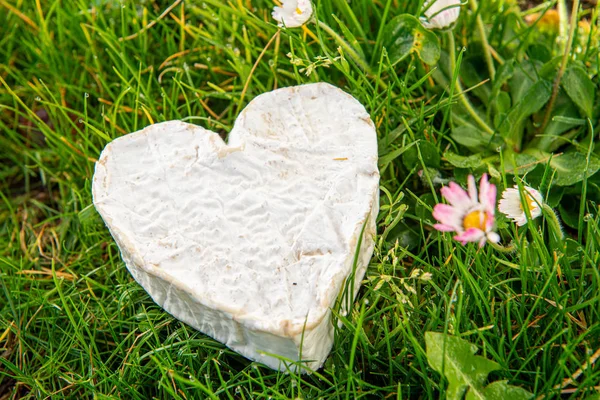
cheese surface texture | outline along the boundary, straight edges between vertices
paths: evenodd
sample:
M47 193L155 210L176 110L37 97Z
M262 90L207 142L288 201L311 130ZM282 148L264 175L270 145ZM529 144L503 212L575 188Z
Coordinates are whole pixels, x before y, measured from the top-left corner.
M377 167L377 139L374 125L363 106L350 95L328 84L318 83L280 89L257 96L239 115L226 143L215 133L194 125L178 121L158 123L114 140L105 147L96 165L93 180L93 201L120 249L128 270L155 302L175 317L223 343L246 357L280 370L288 368L279 358L302 362L309 369L320 368L334 343L331 310L341 298L346 305L356 295L373 250L379 196L379 173Z

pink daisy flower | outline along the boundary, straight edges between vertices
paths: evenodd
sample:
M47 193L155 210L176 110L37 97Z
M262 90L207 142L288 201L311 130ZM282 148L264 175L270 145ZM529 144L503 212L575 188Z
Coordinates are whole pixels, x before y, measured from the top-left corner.
M474 176L468 175L468 192L463 189L455 182L451 182L441 189L441 195L451 204L437 204L433 210L433 216L440 222L433 227L441 232L456 232L455 240L459 241L464 245L469 242L478 242L481 248L487 240L495 243L499 242L500 237L493 229L495 218L496 196L496 186L488 182L487 174L484 174L480 180L479 197Z

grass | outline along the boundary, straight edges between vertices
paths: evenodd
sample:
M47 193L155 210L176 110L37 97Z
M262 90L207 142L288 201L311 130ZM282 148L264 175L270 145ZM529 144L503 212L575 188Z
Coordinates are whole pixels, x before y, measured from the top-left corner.
M503 242L516 241L517 250L504 254L490 247L462 246L430 228L431 199L440 199L438 187L428 185L431 175L421 180L416 174L425 165L420 148L424 140L440 151L455 144L448 138L449 113L457 100L440 91L434 96L433 81L416 56L393 67L379 51L364 51L375 67L358 64L336 34L380 50L383 37L380 26L402 12L417 13L419 1L319 1L318 19L328 27L312 24L305 29L279 31L270 19L271 1L262 1L132 2L0 0L0 345L0 399L41 398L178 398L260 399L301 398L345 399L436 398L444 395L447 382L427 365L424 337L425 331L447 332L476 343L482 355L502 365L492 378L505 379L541 396L584 398L600 391L600 363L589 360L600 347L600 225L596 199L582 198L588 209L575 230L567 229L571 252L563 254L547 248L544 225L530 229L530 242L503 221ZM345 89L365 105L378 129L382 194L378 245L357 300L336 334L334 347L322 370L310 375L278 373L247 360L163 312L131 278L107 229L91 205L91 180L96 158L110 140L158 121L183 119L227 135L241 109L255 96L275 88L324 80ZM409 168L401 161L411 148L417 150L416 166ZM454 33L461 46L477 37L464 31ZM443 165L442 174L451 176L453 168ZM512 180L503 173L498 183ZM309 77L302 69L312 65ZM475 16L464 13L474 25ZM418 278L430 272L431 280Z

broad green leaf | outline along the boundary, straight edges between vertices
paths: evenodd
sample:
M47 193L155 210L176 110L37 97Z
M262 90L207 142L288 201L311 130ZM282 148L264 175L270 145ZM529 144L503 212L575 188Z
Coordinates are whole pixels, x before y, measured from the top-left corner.
M547 102L551 95L552 87L549 81L540 80L530 87L523 95L520 101L514 105L508 115L508 120L511 122L517 122L522 119L527 117L540 110Z
M590 118L592 117L594 104L595 92L595 86L594 84L587 74L585 70L577 66L574 66L567 68L561 82L561 85L574 103L581 108L586 116Z
M506 381L494 382L486 387L484 386L490 372L501 368L498 364L481 356L474 355L478 350L477 346L457 337L434 332L426 332L425 335L427 359L431 367L448 379L447 400L472 399L514 399L518 400L531 398L532 394L520 388L508 385Z
M569 186L579 182L584 179L587 161L586 160L586 155L576 152L570 152L557 156L553 157L550 163L550 166L555 169L556 173L554 177L553 183L560 186ZM588 177L596 173L600 168L600 159L594 155L591 155L590 161L588 167Z
M436 68L432 70L432 77L436 84L431 89L440 93L450 86L450 77L452 76L449 55L446 51L442 49L439 60L436 65Z
M510 60L501 65L498 69L492 86L492 97L495 97L501 91L502 87L507 81L513 77L515 71L514 62L513 60Z
M531 154L525 153L511 153L515 156L509 156L509 150L508 148L505 154L505 169L507 173L513 174L518 173L518 175L522 175L527 173L531 171L537 167L539 159L535 156Z
M422 26L418 19L411 15L407 14L402 14L391 20L387 25L384 32L384 46L387 50L390 61L394 64L405 58L412 53L416 53L423 62L429 65L435 65L440 57L440 44L436 35Z
M431 367L448 379L447 400L462 399L467 390L472 391L481 398L483 398L483 390L484 384L490 372L501 368L498 364L483 357L474 355L478 350L477 346L459 338L452 336L434 332L426 332L425 335L427 359Z
M478 129L472 125L465 125L454 128L452 131L451 136L453 140L462 145L471 148L484 147L488 147L489 139L484 132Z
M473 392L469 391L464 400L479 400L483 399L488 400L527 400L532 398L533 394L517 386L508 385L506 379L501 381L497 381L490 384L483 390L483 397L477 397Z
M393 161L409 149L414 146L417 142L416 141L407 145L394 150L379 157L379 165L380 169L384 169L387 165Z
M538 69L537 74L540 77L547 80L554 81L560 67L560 63L562 62L562 55L560 55L555 57L544 63L542 67Z
M440 158L439 151L435 145L425 140L421 140L417 143L418 149L414 147L407 149L402 159L403 163L408 170L421 165L419 158L419 152L420 152L423 162L427 167L438 168L440 167ZM423 168L418 167L419 170Z
M552 119L544 131L543 136L535 137L530 143L528 147L536 148L545 151L552 151L568 142L560 138L560 135L575 127L586 123L586 120L578 119L579 113L577 107L570 99L562 89L554 106Z
M566 188L557 186L552 186L554 187L551 187L545 201L550 207L557 207L560 203L564 194Z
M501 32L502 37L499 39L501 43L504 43L506 50L511 51L516 50L520 46L522 34L521 23L522 25L522 17L512 10L509 14L507 14L503 22L503 28Z
M551 96L552 88L550 82L543 80L539 80L528 89L522 96L521 100L516 105L515 103L507 116L500 126L500 130L510 147L520 148L523 129L525 119L541 109L547 103Z
M551 60L552 56L552 52L549 47L542 43L537 43L530 46L527 51L528 54L531 59L538 60L545 63Z
M560 214L561 219L563 223L571 228L575 229L579 229L580 219L579 220L580 208L580 200L575 196L571 195L567 195L562 198L560 203L558 207Z
M480 58L474 57L468 57L462 61L460 68L460 76L466 88L467 87L475 87L469 92L473 95L477 97L486 105L489 103L491 94L490 85L479 85L487 78L487 74L482 76L479 71L482 67ZM478 53L483 55L483 49ZM477 52L477 48L473 51Z
M493 164L489 163L488 165L487 163L488 172L492 178L501 180L500 179L502 178L502 174L497 170Z
M397 239L400 246L409 250L417 247L420 241L422 236L420 232L415 231L415 228L403 222L401 222L393 228L390 232L387 238L387 243L395 243Z
M506 73L512 72L509 82L510 91L513 104L516 104L522 100L528 91L538 80L538 71L542 66L541 62L529 61L523 61L523 62L515 64L512 69L508 66Z
M444 158L452 165L456 167L463 168L471 168L471 169L479 167L483 164L481 156L479 154L475 154L470 156L461 156L449 151L444 153Z
M506 92L500 92L493 98L493 103L496 109L496 112L500 114L506 114L509 110L511 106L511 100L510 95Z

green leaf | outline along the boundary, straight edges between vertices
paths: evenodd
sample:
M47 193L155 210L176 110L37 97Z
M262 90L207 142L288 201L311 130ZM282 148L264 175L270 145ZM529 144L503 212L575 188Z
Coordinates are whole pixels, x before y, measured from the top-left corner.
M562 222L566 225L573 229L579 229L580 200L576 196L570 195L562 197L561 202L558 206L559 211Z
M539 70L542 66L541 63L533 61L524 61L511 67L507 67L506 75L512 72L509 81L509 85L513 104L520 102L524 97L529 89L538 81Z
M422 26L418 19L411 15L407 14L402 14L391 20L387 25L384 32L384 46L387 50L390 61L394 64L406 58L409 54L416 53L423 62L429 65L434 65L439 61L441 51L439 41L436 35Z
M475 127L471 125L464 125L452 129L451 137L457 143L470 148L474 148L487 145L488 141L483 132L479 130Z
M551 187L545 201L550 207L557 207L560 203L564 194L566 188L557 186L552 186L554 187Z
M526 400L532 398L532 394L524 389L516 386L508 385L506 380L493 382L483 390L483 400L503 400L507 399L514 400ZM482 399L481 397L478 397L470 391L466 394L465 400L478 400Z
M466 87L473 87L471 94L477 97L482 101L484 105L488 105L491 97L491 90L489 85L479 85L488 77L480 74L481 64L479 59L475 57L464 58L460 67L460 76L463 82ZM478 54L483 54L483 49L482 51Z
M466 399L531 399L532 394L520 388L509 385L504 381L496 382L484 387L486 381L490 372L501 368L498 364L483 357L474 355L478 350L477 346L457 337L434 332L426 332L425 335L427 359L431 367L448 379L447 400L456 400L463 399L466 391ZM509 397L502 397L505 393Z
M490 372L501 368L498 364L483 357L473 355L478 351L477 346L459 338L434 332L426 332L425 334L427 359L431 367L438 372L446 377L449 383L447 390L447 400L462 399L466 390L473 391L481 398L483 398L482 394L483 386Z
M398 240L400 246L408 250L413 249L419 245L422 236L421 236L420 232L416 232L414 227L410 226L403 222L401 222L393 228L389 233L387 239L387 243L393 244Z
M587 164L586 155L576 152L570 152L557 156L553 157L550 163L550 166L555 169L556 173L553 180L553 184L560 186L570 186L583 180L585 176L586 164ZM600 159L591 154L587 176L589 177L596 173L600 168Z
M510 60L501 65L500 66L497 71L495 78L493 82L492 91L492 97L496 96L501 92L502 86L506 84L507 81L513 77L515 72L514 61Z
M534 44L529 47L527 51L528 54L531 59L540 61L545 63L551 60L552 56L552 52L549 47L542 43L543 44Z
M482 159L479 154L475 154L467 157L458 155L449 151L444 153L444 158L452 165L456 167L463 168L472 168L470 169L476 168L482 165Z
M414 212L418 219L423 222L432 222L434 221L431 210L437 203L432 193L426 193L421 195L415 206Z
M595 86L594 84L587 74L585 70L577 66L568 67L561 81L561 85L573 102L580 108L581 108L587 117L592 118L594 103L595 94L594 90Z
M407 145L391 151L388 153L384 154L379 157L379 165L380 169L385 169L386 166L397 158L416 144L416 141Z
M500 114L507 114L511 106L511 100L510 95L506 92L499 92L494 98L493 103L496 109L496 112Z
M578 118L579 114L577 107L564 92L564 90L561 90L554 107L553 112L553 117L541 136L534 138L530 143L528 147L536 148L545 151L552 151L565 144L567 141L559 136L577 126L586 124L586 120Z
M507 153L505 155L505 168L507 173L514 174L518 171L518 175L522 175L527 173L531 171L536 168L538 164L539 158L532 154L524 153L514 153L514 163L513 161L513 157L509 157ZM506 150L510 152L510 149Z
M415 147L408 149L403 156L402 162L409 171L416 166L420 166L419 153L420 152L424 165L428 167L436 168L436 169L440 167L440 158L439 151L435 145L425 140L419 140L417 144L418 149Z
M509 113L507 119L510 124L516 123L538 111L546 104L550 97L552 92L552 86L548 81L540 80L530 87L522 96L521 100L516 104L513 107Z
M540 110L549 100L552 92L552 87L549 81L539 80L526 91L516 97L521 99L518 103L514 104L511 110L500 126L500 130L508 145L514 148L520 149L523 132L523 125L527 117Z

